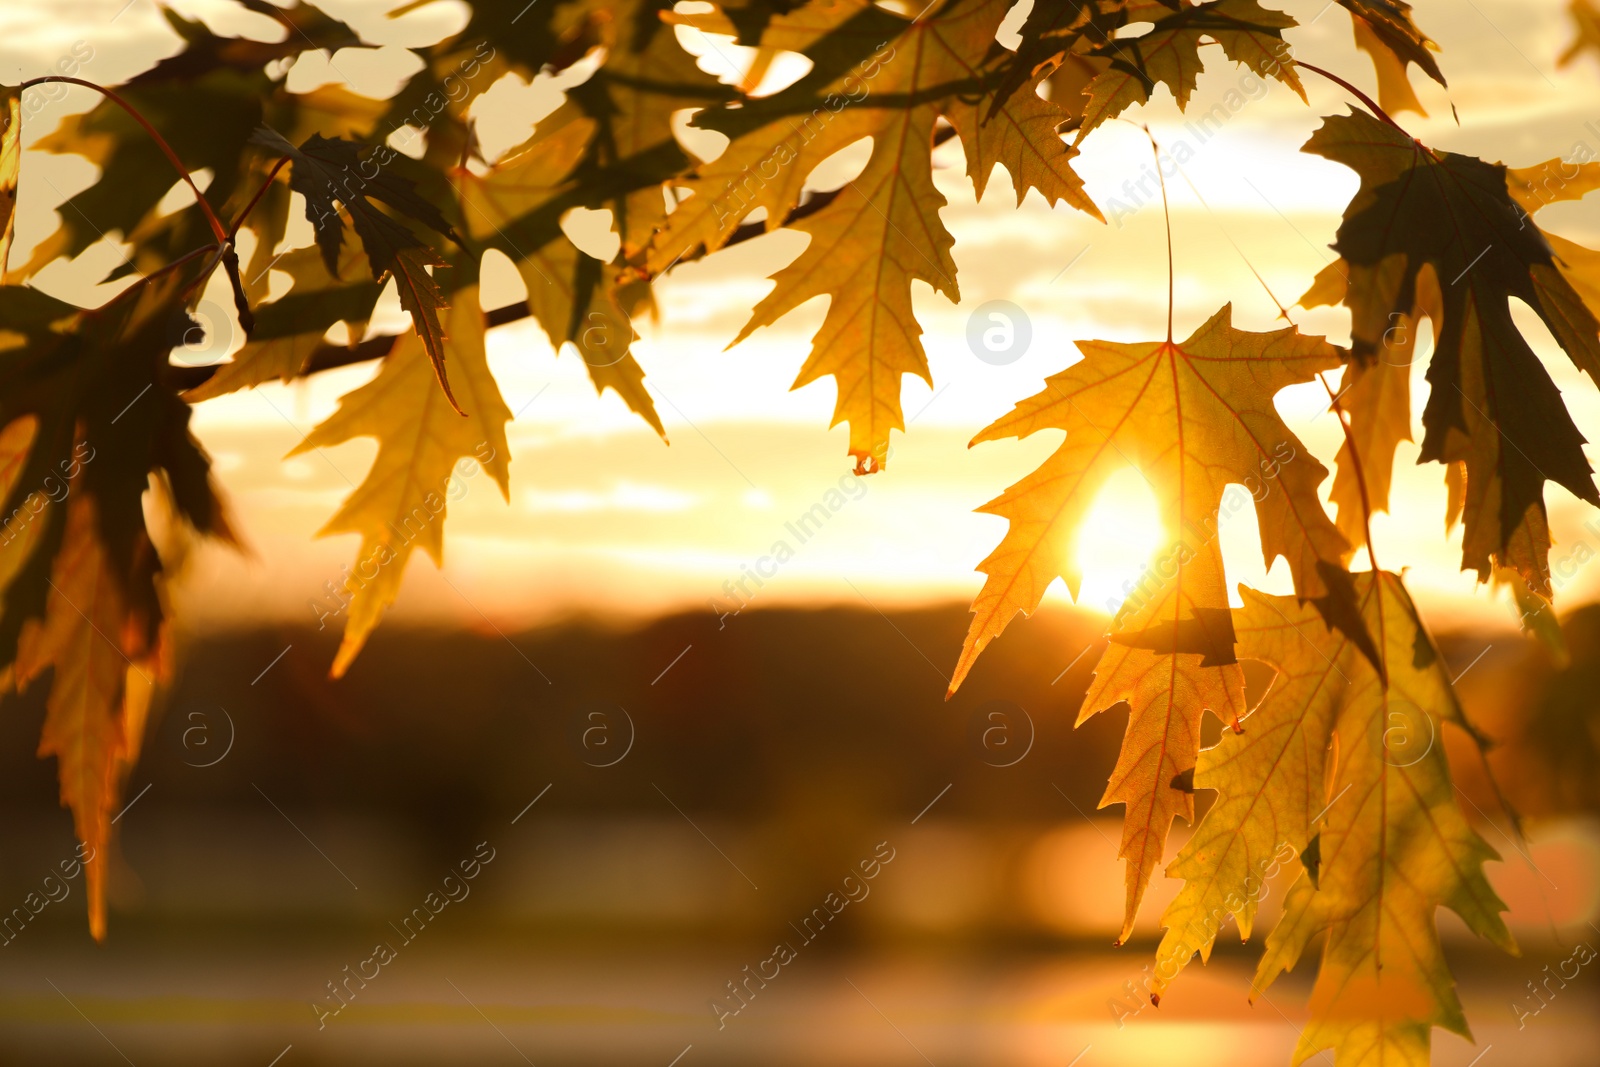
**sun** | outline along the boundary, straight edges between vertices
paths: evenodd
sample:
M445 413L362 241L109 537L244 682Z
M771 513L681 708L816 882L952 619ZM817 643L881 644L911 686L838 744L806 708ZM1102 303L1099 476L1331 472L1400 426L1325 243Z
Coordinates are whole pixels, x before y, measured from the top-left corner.
M1077 534L1076 559L1083 577L1078 602L1083 607L1114 615L1166 536L1156 500L1142 473L1129 466L1113 475L1102 487Z

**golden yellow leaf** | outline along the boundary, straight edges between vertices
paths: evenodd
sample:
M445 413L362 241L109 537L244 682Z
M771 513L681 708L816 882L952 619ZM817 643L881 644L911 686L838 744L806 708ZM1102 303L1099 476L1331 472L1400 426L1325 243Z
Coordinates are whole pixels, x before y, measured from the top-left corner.
M1600 384L1600 347L1593 342L1597 319L1600 315L1600 253L1536 226L1551 251L1551 262L1537 264L1530 270L1538 304L1548 312L1551 328L1576 365ZM1527 168L1507 168L1506 178L1509 195L1530 218L1550 203L1579 200L1600 187L1600 162L1568 162L1558 158Z
M1073 114L1037 95L1041 75L1002 93L1005 51L996 47L993 34L1011 5L1003 0L956 0L911 20L864 0L818 0L769 19L756 45L806 55L814 64L811 74L771 96L747 101L739 108L702 112L695 122L730 136L728 148L680 182L689 194L670 215L646 257L647 272L657 275L692 253L721 249L747 215L764 208L768 231L786 226L811 238L798 259L774 275L775 287L756 307L734 344L819 295L830 298L826 317L794 385L796 389L831 374L838 384L833 424L850 423L849 451L861 473L878 470L886 459L890 433L905 428L899 397L905 375L931 381L911 300L912 282L923 281L954 301L959 299L951 237L938 214L946 202L933 184L930 150L939 118L954 125L966 150L968 173L980 195L996 162L1008 168L1019 200L1029 188L1100 217L1069 164L1076 154L1056 132ZM865 168L822 208L795 221L808 175L828 157L864 137L872 140ZM675 14L674 21L707 33L738 34L724 14Z
M288 382L302 375L315 351L325 343L322 333L308 333L248 342L230 362L219 365L216 373L199 385L185 392L185 399L197 403L244 388L251 388L269 381Z
M200 532L233 543L227 511L210 476L209 459L189 431L190 408L173 393L166 374L174 324L185 322L184 304L191 279L181 268L136 282L95 310L78 308L25 286L0 286L0 404L0 560L0 687L22 689L50 670L51 678L39 753L57 757L62 802L72 809L77 834L86 847L91 932L104 937L106 848L121 785L138 752L154 683L164 675L163 566L147 527L145 506L153 491L174 533Z
M1446 464L1445 481L1447 498L1444 528L1447 535L1461 519L1466 495L1466 465L1464 461L1457 461Z
M340 584L348 602L344 637L332 667L332 677L342 676L394 600L413 549L420 545L439 567L443 565L443 527L454 486L463 485L458 466L469 459L486 469L509 500L509 452L504 426L512 417L488 368L484 347L484 320L475 286L457 291L447 319L448 346L467 417L459 416L435 385L431 365L420 339L410 332L400 337L373 380L342 397L339 408L289 454L330 447L364 435L378 439L378 453L364 481L349 495L318 536L354 532L362 537L355 563Z
M542 123L532 139L504 157L483 177L459 167L453 174L469 233L510 254L527 289L527 307L557 349L570 341L584 361L597 392L612 389L665 439L665 431L644 383L644 375L630 349L635 336L629 317L618 300L619 268L601 262L579 250L559 228L559 215L552 208L561 194L572 188L571 170L595 129L593 121L581 117L557 126L552 119Z
M304 93L288 93L293 121L283 129L287 138L297 144L315 134L333 138L344 137L369 140L378 122L393 106L391 101L367 97L336 83L323 85Z
M1509 195L1529 214L1534 214L1550 203L1577 200L1600 188L1600 163L1579 161L1570 162L1557 157L1529 167L1521 168L1506 168L1506 182Z
M1336 523L1354 549L1365 543L1365 513L1388 511L1394 459L1399 443L1411 440L1411 381L1413 357L1423 318L1430 321L1436 347L1442 318L1442 300L1434 270L1429 264L1417 274L1413 306L1403 313L1391 313L1387 323L1373 323L1369 332L1381 337L1376 349L1352 358L1346 365L1336 402L1348 416L1350 438L1341 444L1330 499L1337 506ZM1347 297L1347 284L1341 263L1326 267L1300 303L1307 308L1342 303ZM1358 274L1354 280L1360 284L1390 285L1402 261L1393 256L1371 277ZM1382 303L1355 301L1356 306L1376 310Z
M1311 997L1310 1018L1295 1049L1294 1064L1331 1047L1339 1064L1427 1066L1433 1026L1471 1037L1438 938L1434 915L1441 905L1454 910L1474 932L1512 953L1517 949L1500 915L1506 909L1484 876L1483 863L1500 857L1469 825L1457 805L1440 734L1447 724L1467 729L1443 664L1398 575L1357 575L1365 615L1383 650L1387 679L1293 598L1251 595L1258 627L1241 628L1241 654L1261 658L1279 669L1287 684L1274 686L1245 723L1246 733L1209 750L1206 768L1226 805L1255 796L1269 810L1293 813L1281 823L1263 815L1244 830L1257 852L1275 835L1299 850L1304 870L1288 895L1283 918L1268 940L1253 986L1258 996L1298 959L1313 936L1324 936L1321 966ZM1304 785L1271 773L1273 746L1301 746L1315 760L1330 739L1333 764L1319 814L1303 823ZM1199 855L1212 839L1201 830L1189 860L1197 870L1211 866ZM1322 676L1332 670L1345 676L1332 686ZM1331 737L1314 732L1331 717Z
M614 228L621 239L621 255L628 259L644 250L667 215L665 187L695 162L681 147L671 125L675 113L720 103L734 97L734 91L700 68L694 56L681 45L669 17L673 4L659 0L577 0L561 5L552 19L553 30L575 34L580 23L589 23L594 41L605 49L603 61L593 76L570 94L568 101L545 121L555 128L580 119L598 124L600 134L588 144L583 166L628 172L638 187L606 199L614 213Z
M1354 36L1356 47L1368 55L1374 67L1378 84L1378 99L1381 106L1392 115L1410 111L1426 117L1427 112L1407 78L1407 64L1383 43L1366 20L1357 15L1353 15Z
M1090 131L1134 105L1147 103L1151 89L1158 83L1168 87L1181 110L1186 109L1204 64L1199 51L1202 42L1215 41L1228 58L1256 72L1277 78L1305 100L1306 96L1281 32L1298 24L1285 13L1264 8L1255 0L1214 0L1208 3L1173 5L1146 3L1128 19L1131 24L1150 22L1153 28L1141 35L1104 42L1099 50L1110 62L1110 68L1096 76L1083 90L1089 97L1076 138L1079 143Z
M75 114L64 116L56 130L40 138L30 146L30 150L60 154L75 154L85 158L103 172L110 157L118 146L118 139L112 135L90 129L88 115ZM75 233L71 222L63 215L61 225L36 245L28 261L20 266L9 268L8 279L14 284L35 274L46 265L59 257L74 255L90 242L87 235Z
M1351 643L1319 622L1301 628L1296 617L1282 614L1280 602L1292 603L1294 598L1274 598L1243 587L1244 608L1234 615L1239 657L1268 663L1278 672L1266 697L1241 723L1242 732L1225 734L1220 744L1199 752L1194 787L1216 790L1217 800L1165 873L1184 880L1184 886L1161 916L1165 932L1157 952L1150 992L1158 998L1196 951L1205 959L1230 917L1237 920L1241 939L1248 938L1268 881L1283 863L1300 856L1314 831L1310 829L1325 804L1325 761L1335 713L1348 683L1342 657Z
M1164 859L1165 844L1174 817L1194 821L1193 777L1204 712L1210 711L1222 721L1235 724L1244 711L1243 674L1233 657L1231 628L1225 610L1201 606L1205 601L1227 603L1219 561L1204 558L1189 565L1185 580L1162 590L1143 610L1125 621L1151 637L1145 647L1126 647L1117 641L1133 636L1117 631L1099 663L1075 725L1124 701L1129 715L1122 746L1099 805L1124 804L1124 821L1118 856L1125 861L1125 918L1116 943L1128 939L1149 881Z
M1049 430L1066 430L1066 441L1039 469L979 510L1009 519L1011 530L979 568L988 576L974 603L974 617L951 687L958 686L982 650L1017 613L1035 611L1049 583L1060 576L1075 598L1081 577L1073 551L1076 536L1100 486L1116 469L1137 465L1156 492L1172 550L1198 540L1183 556L1185 565L1203 550L1213 550L1217 516L1226 483L1239 482L1256 497L1265 559L1287 558L1301 595L1319 598L1331 595L1320 570L1333 566L1348 546L1317 503L1316 491L1327 472L1282 421L1270 400L1277 391L1339 365L1338 351L1319 337L1302 336L1293 328L1258 334L1234 329L1228 304L1183 343L1078 342L1084 359L1047 380L1046 390L1021 403L974 438L972 444Z
M1283 422L1272 403L1276 393L1339 364L1337 349L1292 328L1262 334L1236 330L1227 305L1186 341L1147 343L1079 342L1083 360L1048 379L1045 389L984 430L973 442L1065 429L1067 439L1041 467L980 510L1009 519L1009 532L980 568L987 574L951 685L953 693L981 652L1018 611L1032 613L1051 581L1060 576L1076 598L1081 575L1073 555L1075 537L1102 484L1116 470L1135 465L1155 491L1170 544L1160 552L1119 614L1078 721L1122 701L1132 708L1123 749L1102 803L1126 804L1122 854L1128 859L1125 937L1175 816L1193 817L1192 774L1204 708L1233 723L1243 711L1242 685L1216 532L1227 485L1239 482L1254 496L1266 565L1284 556L1298 592L1370 650L1341 561L1349 546L1325 514L1316 493L1327 472Z
M29 621L23 629L13 673L19 692L50 666L54 673L38 755L57 757L62 804L72 809L76 835L90 850L84 859L91 931L97 941L105 937L105 875L112 820L126 773L137 757L151 695L151 684L160 671L160 646L149 643L147 623L122 593L121 582L101 543L96 509L90 496L79 494L67 499L64 539L53 565L45 619ZM142 551L154 554L147 541Z
M24 416L4 426L0 431L0 500L9 497L18 479L37 430L38 420L32 416Z
M34 509L42 511L49 503L48 494L34 493L25 498L20 507L7 514L0 514L0 591L6 588L31 555L43 524L32 521ZM27 414L7 424L0 431L0 501L12 499L12 493L23 471L37 433L39 419Z
M1433 56L1439 47L1417 27L1411 15L1411 5L1403 0L1338 0L1352 15L1356 46L1368 54L1374 66L1378 82L1378 102L1390 116L1407 110L1427 115L1409 82L1407 68L1414 63L1439 85L1445 86L1446 82Z

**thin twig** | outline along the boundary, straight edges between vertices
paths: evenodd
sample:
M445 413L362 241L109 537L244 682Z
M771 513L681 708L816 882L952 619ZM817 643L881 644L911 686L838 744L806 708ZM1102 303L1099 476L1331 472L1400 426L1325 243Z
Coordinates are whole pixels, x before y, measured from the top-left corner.
M1162 194L1166 233L1169 273L1169 300L1167 326L1167 345L1173 344L1173 329L1175 298L1175 274L1170 214L1164 177L1161 168L1161 161L1159 145L1147 125L1141 126L1151 145L1158 179Z
M1407 131L1367 94L1343 78L1311 63L1296 59L1294 62L1296 66L1309 70L1322 76L1342 87L1359 99L1374 115L1410 139L1414 139Z
M290 162L290 157L284 156L278 160L266 177L264 181L234 221L228 231L228 237L231 239L271 186L279 171Z
M1340 424L1351 460L1351 468L1356 480L1362 507L1363 533L1366 543L1369 564L1374 574L1381 570L1376 559L1370 527L1371 508L1367 485L1356 444L1339 397L1331 388L1320 371L1317 376L1328 394L1332 408ZM1355 364L1346 364L1346 374L1354 373Z
M21 84L19 91L44 83L63 83L88 88L98 92L125 110L155 141L193 192L219 243L226 243L229 237L208 201L204 197L187 169L170 145L147 119L128 101L113 90L83 79L67 76L44 76L26 81Z

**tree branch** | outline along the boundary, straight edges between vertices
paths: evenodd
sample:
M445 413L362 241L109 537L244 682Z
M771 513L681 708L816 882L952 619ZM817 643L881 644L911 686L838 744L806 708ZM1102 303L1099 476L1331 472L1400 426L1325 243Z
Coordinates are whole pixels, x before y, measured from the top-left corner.
M389 354L400 335L385 335L367 339L353 346L325 343L313 351L300 377L307 377L320 372L382 358ZM178 390L193 389L210 380L217 373L221 363L199 367L169 366L169 379ZM529 317L531 313L525 301L486 311L486 329L510 324ZM837 199L840 189L815 194L793 211L785 221L785 225L802 219L823 209ZM763 222L741 224L733 233L723 247L745 242L768 232Z

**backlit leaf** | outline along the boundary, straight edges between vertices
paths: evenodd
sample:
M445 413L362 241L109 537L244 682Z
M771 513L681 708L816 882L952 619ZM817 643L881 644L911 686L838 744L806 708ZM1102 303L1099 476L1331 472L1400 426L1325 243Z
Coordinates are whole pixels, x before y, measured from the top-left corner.
M1351 13L1357 46L1368 54L1373 62L1378 81L1380 105L1391 115L1407 110L1427 115L1408 80L1407 69L1413 63L1442 87L1447 83L1432 54L1439 47L1417 27L1411 16L1411 5L1403 0L1338 0Z
M1198 780L1220 789L1219 810L1248 807L1255 815L1234 835L1225 816L1210 833L1203 824L1174 870L1192 879L1169 914L1177 920L1203 898L1216 907L1215 871L1227 869L1222 884L1241 889L1238 865L1228 859L1232 848L1257 856L1283 842L1317 863L1290 890L1279 925L1270 936L1253 986L1260 997L1280 972L1292 968L1313 936L1324 937L1321 965L1311 998L1310 1017L1293 1056L1297 1065L1324 1048L1333 1048L1338 1064L1427 1066L1433 1026L1471 1037L1439 940L1434 914L1441 905L1455 911L1473 932L1513 954L1517 949L1500 915L1506 909L1484 876L1483 863L1499 857L1468 824L1456 802L1440 733L1447 725L1466 728L1445 667L1397 575L1358 575L1364 614L1382 644L1388 683L1351 646L1293 600L1252 594L1240 628L1241 654L1262 659L1278 669L1281 677L1245 723L1246 732L1210 750ZM1295 751L1313 774L1330 759L1327 789L1319 798L1273 767L1273 754ZM1185 954L1171 939L1184 936L1175 925L1162 945L1172 959Z
M879 469L886 458L890 433L905 428L899 397L906 374L932 383L911 302L912 282L924 282L954 300L959 299L951 236L939 216L945 201L933 184L930 150L939 118L953 123L966 149L969 175L980 193L997 161L1008 168L1019 199L1030 188L1099 216L1069 164L1075 154L1056 132L1072 113L1037 96L1037 78L999 94L1007 73L1006 54L993 37L1009 6L1004 0L957 0L930 8L913 21L864 0L818 0L768 20L757 45L803 54L814 64L805 77L772 95L700 113L695 124L726 134L732 141L720 157L697 168L683 183L690 195L672 212L647 257L648 272L660 273L687 256L722 247L749 213L764 208L768 231L786 226L811 238L801 257L774 275L775 287L757 306L735 343L820 295L829 297L828 312L794 387L833 375L838 387L833 423L850 423L849 450L862 474ZM862 138L871 138L871 153L862 172L821 209L792 222L808 177L822 161ZM720 14L675 15L675 21L707 33L737 34L738 26Z
M0 458L4 459L5 564L0 629L0 666L11 686L21 689L54 666L39 754L57 756L62 802L72 808L77 834L88 849L90 927L97 938L105 931L105 848L125 770L137 756L152 686L161 674L163 638L162 563L146 527L143 503L153 484L186 527L232 542L232 528L210 478L209 460L188 430L189 408L162 379L174 326L190 323L182 304L183 273L175 271L133 286L98 309L81 310L24 287L0 287L0 370Z
M449 504L466 484L457 465L469 461L483 466L509 500L509 451L504 426L512 417L488 368L484 347L484 322L475 287L457 292L447 320L450 353L468 417L459 415L434 385L426 350L414 334L405 334L386 358L376 378L341 398L340 407L289 454L293 455L366 436L378 439L378 453L366 477L319 534L356 533L362 537L356 560L336 595L348 613L343 640L330 673L342 676L396 597L407 562L418 545L443 567L443 527Z
M1206 709L1233 724L1243 712L1242 688L1216 530L1225 505L1230 513L1254 495L1266 565L1284 556L1298 591L1375 656L1341 563L1349 545L1324 513L1316 492L1327 472L1284 423L1272 403L1278 391L1338 365L1338 349L1290 328L1262 334L1236 330L1227 306L1184 343L1079 342L1083 360L1048 379L1045 389L984 430L973 443L1048 430L1066 430L1066 441L1041 467L980 510L1009 519L1007 536L980 567L987 575L950 688L959 685L982 650L1019 611L1031 614L1057 576L1076 597L1081 577L1073 552L1076 538L1100 489L1113 473L1130 465L1139 469L1155 493L1169 541L1120 611L1078 721L1124 700L1132 708L1123 750L1103 802L1126 804L1122 853L1128 861L1125 937L1175 816L1193 817L1193 796L1174 782L1195 767L1201 712ZM1250 493L1224 504L1228 483L1241 483Z
M528 308L558 351L565 341L572 343L584 361L597 392L612 388L664 438L666 434L644 383L644 373L629 349L635 337L629 317L617 298L619 271L579 250L560 228L561 195L573 187L572 166L595 129L586 118L555 126L553 118L542 123L531 140L503 157L482 177L462 167L453 174L470 236L510 255L526 286Z
M82 496L69 501L61 547L53 563L49 597L43 621L31 621L23 630L13 671L17 689L24 689L47 668L55 668L38 755L57 757L61 804L72 809L75 832L84 845L90 931L98 941L106 934L105 899L111 825L128 768L137 760L154 682L161 672L161 637L150 643L147 620L133 609L123 593L121 580L103 551L93 498ZM154 554L146 541L142 551Z
M284 25L281 39L270 42L215 35L204 24L163 8L162 14L185 48L121 85L118 93L160 131L192 173L206 168L213 175L204 195L216 208L252 194L260 179L253 153L245 150L253 130L262 123L299 132L304 126L298 110L302 99L324 114L336 98L320 90L302 97L285 90L288 61L309 50L331 50L363 43L348 25L299 0L285 8L260 0L236 0L239 5ZM101 100L87 113L64 116L56 130L30 147L34 150L81 155L100 168L98 179L60 205L58 228L37 246L26 264L13 265L11 281L29 276L59 256L75 257L104 236L130 235L144 227L129 264L115 270L112 277L135 271L149 272L214 239L198 210L187 206L163 219L154 210L179 177L159 147L125 110L109 100ZM269 227L288 210L287 196L261 209L255 225Z
M1077 136L1079 141L1098 125L1121 114L1130 106L1146 103L1156 84L1166 85L1181 109L1186 108L1204 65L1200 53L1201 44L1211 40L1219 44L1227 57L1257 73L1274 77L1306 99L1281 31L1297 24L1287 14L1262 7L1256 0L1213 0L1207 3L1179 5L1171 9L1157 3L1138 4L1139 12L1128 17L1131 24L1152 23L1151 28L1142 35L1103 40L1091 53L1109 61L1109 68L1092 79L1083 91L1090 97Z
M1339 289L1329 272L1345 278L1341 296L1352 315L1353 361L1364 366L1382 358L1390 329L1426 314L1434 317L1439 340L1426 375L1432 387L1423 415L1422 461L1465 462L1463 567L1487 580L1495 563L1518 569L1535 591L1550 596L1544 482L1555 481L1583 500L1600 505L1580 434L1547 371L1511 317L1513 297L1537 312L1578 369L1600 379L1600 324L1572 284L1550 241L1534 226L1508 188L1508 171L1501 165L1427 148L1374 117L1354 112L1329 118L1304 148L1354 169L1363 180L1333 243L1343 259L1326 270L1308 300ZM1392 404L1384 402L1365 415L1393 423ZM1392 463L1392 454L1365 457L1370 467Z
M463 414L452 393L445 368L445 335L438 313L450 306L444 293L426 268L445 265L445 260L404 225L376 207L374 199L454 240L454 231L436 206L419 195L414 184L390 168L396 154L385 146L376 148L314 134L297 148L265 126L253 135L252 142L291 160L290 189L305 196L307 214L328 273L337 274L346 216L360 239L375 281L393 276L403 309L409 314L433 366L439 385L452 407Z

